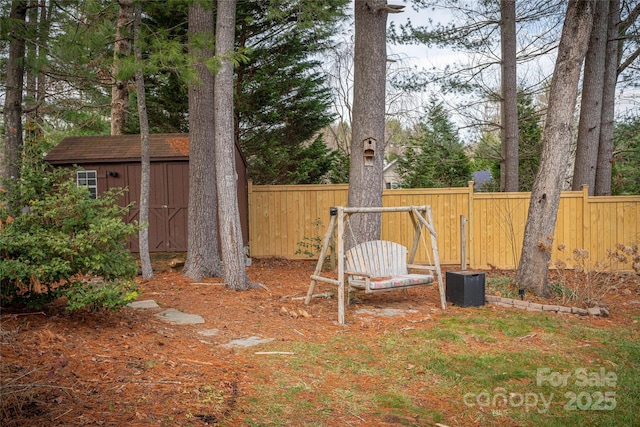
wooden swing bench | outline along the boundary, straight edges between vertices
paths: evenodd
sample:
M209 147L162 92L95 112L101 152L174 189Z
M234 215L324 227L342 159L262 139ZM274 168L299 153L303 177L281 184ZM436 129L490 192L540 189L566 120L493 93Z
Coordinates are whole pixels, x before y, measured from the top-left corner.
M446 302L435 232L430 206L406 206L404 207L370 207L366 208L344 207L335 207L330 210L331 219L323 243L318 261L305 300L305 304L310 304L317 281L329 283L338 286L338 323L345 324L345 287L349 290L362 290L366 293L372 293L404 289L429 285L437 281L442 309L446 309ZM409 212L415 229L415 237L410 251L404 246L398 243L383 240L365 241L344 252L344 223L349 221L349 215L356 213L382 213L384 212ZM427 229L430 235L431 245L434 260L433 265L419 265L413 263L421 237L423 226ZM329 245L337 229L336 245L337 249L338 279L321 276L322 269ZM410 273L410 270L427 270L428 274Z
M406 263L408 251L406 247L400 244L388 241L377 240L362 243L348 250L345 254L345 271L350 289L363 290L367 293L371 293L411 288L411 287L428 285L433 283L435 279L434 274L410 274L408 270L425 270L435 272L435 267Z

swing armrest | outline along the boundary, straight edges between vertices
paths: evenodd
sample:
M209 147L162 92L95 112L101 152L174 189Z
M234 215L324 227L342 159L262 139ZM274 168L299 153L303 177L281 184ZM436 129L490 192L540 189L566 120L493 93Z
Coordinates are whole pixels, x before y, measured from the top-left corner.
M349 271L345 271L345 274L351 276L359 276L364 278L365 284L365 293L367 293L371 292L371 280L372 276L370 273L362 272Z
M436 271L436 268L432 266L423 265L415 264L408 264L407 267L409 269L421 270L430 271Z
M361 276L366 278L370 278L373 277L370 273L362 272L349 271L345 271L345 274L352 276Z

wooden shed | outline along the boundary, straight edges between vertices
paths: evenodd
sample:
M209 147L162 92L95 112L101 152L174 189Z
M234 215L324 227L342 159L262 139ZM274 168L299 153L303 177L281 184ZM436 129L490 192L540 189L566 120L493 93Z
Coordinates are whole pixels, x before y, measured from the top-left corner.
M151 134L150 142L151 174L149 224L149 244L151 252L182 252L187 250L187 217L189 186L189 134ZM127 204L133 201L135 206L129 213L126 219L130 221L137 219L139 212L141 163L140 135L122 135L118 136L78 136L64 138L44 159L51 165L63 167L80 166L84 171L76 173L78 185L87 185L92 194L98 196L110 188L120 187L129 189L122 203ZM248 244L248 185L246 163L237 145L235 159L237 175L238 200L244 244ZM139 252L138 241L136 237L129 242L130 251Z

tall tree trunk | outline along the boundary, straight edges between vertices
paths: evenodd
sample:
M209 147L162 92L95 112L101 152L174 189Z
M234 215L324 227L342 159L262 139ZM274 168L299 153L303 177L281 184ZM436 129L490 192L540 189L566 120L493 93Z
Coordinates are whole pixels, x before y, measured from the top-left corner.
M26 40L25 49L25 62L27 65L25 69L26 80L25 89L26 98L25 103L31 104L36 102L37 71L36 62L37 62L38 42L37 37L32 36ZM27 15L27 24L30 29L31 34L37 34L39 12L38 7L39 0L29 0ZM27 121L29 119L30 114L27 114Z
M519 191L519 162L518 141L519 137L518 126L517 97L516 52L516 15L515 0L501 0L501 52L502 56L501 71L501 92L502 100L501 117L502 121L501 144L502 149L501 174L501 191L512 192Z
M27 0L13 0L10 15L9 44L9 56L6 68L6 88L3 112L4 126L4 146L0 148L0 158L1 178L0 185L9 191L18 191L15 187L20 176L20 160L23 147L22 122L22 106L24 79L25 42Z
M205 66L205 61L213 56L213 49L200 46L204 40L214 41L214 20L212 6L206 7L198 2L189 5L188 19L191 55L198 75L198 81L189 82L189 122L190 150L189 173L188 250L183 274L195 280L205 277L218 276L222 274L219 250L219 236L218 232L215 163L214 125L212 120L214 112L214 78L212 72Z
M601 121L606 52L607 48L608 16L609 1L596 1L592 28L585 60L582 96L578 129L576 156L574 167L572 187L573 191L579 191L583 185L587 185L590 196L594 194L598 148L601 130Z
M613 145L614 129L615 99L615 93L617 81L619 60L618 50L619 46L620 0L609 0L608 32L606 49L603 92L600 136L599 134L598 155L595 183L594 195L600 196L611 195L612 169L614 143Z
M131 42L130 42L133 13L132 0L118 0L119 12L116 24L116 37L114 47L114 59L112 69L112 73L114 81L112 88L111 119L111 135L121 135L126 124L128 118L129 96L127 80L118 77L122 58L129 56L131 53Z
M516 284L522 288L526 288L540 295L548 295L547 283L548 263L553 246L553 238L562 186L571 149L573 120L580 74L587 49L593 17L594 0L570 0L568 5L549 93L549 106L543 136L543 148L540 166L532 190L520 261L516 275Z
M243 243L237 195L237 175L235 169L234 114L233 94L234 90L232 54L234 47L236 8L236 0L217 0L216 41L215 54L221 61L221 66L214 80L214 110L216 173L216 180L218 196L218 212L222 259L223 280L229 288L237 290L244 290L257 286L247 278L243 247Z
M149 127L147 114L144 78L142 68L142 57L140 43L141 4L137 3L135 7L134 42L135 57L137 65L135 76L141 143L141 180L139 220L141 224L144 224L139 233L139 245L142 273L142 278L153 278L153 273L149 251L149 238L148 234L150 187L150 158L149 135Z
M47 59L47 45L51 22L50 18L52 10L55 5L52 1L47 5L46 0L30 0L28 14L28 24L33 34L31 40L27 45L26 57L26 98L24 137L26 147L43 135L43 117L38 112L44 100L46 93L46 76L44 72L44 64Z
M36 122L37 88L38 66L37 68L38 46L38 40L36 35L38 32L38 23L39 11L38 6L39 0L29 0L27 15L27 25L31 34L26 40L25 53L25 87L24 93L26 97L24 100L25 107L23 112L25 117L24 120L24 143L26 147L38 137L38 127Z
M36 88L36 97L38 106L43 103L46 95L47 77L44 71L44 64L47 58L47 50L45 47L48 41L51 24L51 18L53 10L56 5L54 1L49 1L48 6L44 0L40 7L40 17L38 39L39 37L38 60L38 70ZM38 111L36 108L36 117Z
M387 19L386 0L355 0L354 78L352 135L350 161L348 205L352 207L371 207L382 206L384 145L385 117L386 69L387 56L386 49L386 23ZM350 222L350 229L345 247L348 248L362 241L375 240L379 238L381 229L381 213L353 215Z

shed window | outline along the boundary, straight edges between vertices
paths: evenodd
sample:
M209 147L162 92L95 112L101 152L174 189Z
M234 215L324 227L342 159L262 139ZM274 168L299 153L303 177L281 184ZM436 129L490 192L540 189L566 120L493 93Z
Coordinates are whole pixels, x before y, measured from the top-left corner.
M86 170L84 171L77 171L77 185L87 187L90 193L91 198L97 198L97 171L93 170Z

